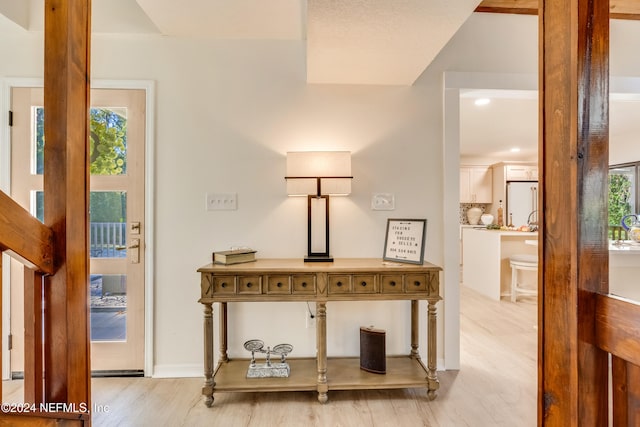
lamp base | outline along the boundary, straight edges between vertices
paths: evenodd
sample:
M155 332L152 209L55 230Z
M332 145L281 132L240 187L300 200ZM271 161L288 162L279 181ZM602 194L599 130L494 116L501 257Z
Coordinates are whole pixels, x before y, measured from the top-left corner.
M325 255L308 255L304 257L304 262L332 262L334 261L333 257Z

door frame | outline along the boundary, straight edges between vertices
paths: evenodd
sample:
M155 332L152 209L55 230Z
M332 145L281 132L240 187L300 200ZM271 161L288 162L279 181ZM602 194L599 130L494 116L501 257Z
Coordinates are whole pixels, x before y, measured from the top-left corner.
M146 233L144 250L146 259L144 286L145 293L144 302L144 376L149 377L153 376L154 334L154 299L153 286L154 280L155 214L153 200L155 176L154 166L155 148L154 122L155 118L155 82L151 80L95 80L91 82L91 89L133 89L144 90L146 95L145 106L145 174L144 178L145 198L145 223ZM11 89L22 87L43 87L44 80L39 78L0 78L0 189L9 195L11 185L11 152L9 118L9 113L11 105ZM2 331L10 331L10 268L2 269L2 295L6 296L2 300ZM1 338L2 352L2 360L8 361L10 356L8 345L8 333L3 333ZM2 365L2 380L10 379L11 375L9 362ZM4 260L8 266L9 259L7 255L3 254Z
M460 303L459 282L460 273L459 258L459 165L460 123L459 104L460 95L463 90L513 90L538 91L538 73L489 73L444 71L443 76L443 156L444 160L443 173L444 191L445 197L443 205L444 229L444 322L444 353L446 369L460 369L459 310ZM630 77L610 76L610 94L640 99L640 77Z

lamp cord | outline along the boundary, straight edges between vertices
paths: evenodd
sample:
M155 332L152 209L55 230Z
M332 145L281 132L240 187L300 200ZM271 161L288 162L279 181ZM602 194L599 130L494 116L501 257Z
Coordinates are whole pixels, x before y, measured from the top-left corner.
M315 314L313 314L310 308L308 300L306 303L310 318L313 319L315 318Z

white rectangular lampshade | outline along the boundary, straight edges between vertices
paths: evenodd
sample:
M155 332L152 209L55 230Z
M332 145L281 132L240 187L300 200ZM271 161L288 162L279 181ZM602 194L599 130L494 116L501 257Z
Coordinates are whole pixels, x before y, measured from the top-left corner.
M347 151L322 152L315 151L311 152L287 152L287 195L308 195L317 193L317 178L321 177L321 195L345 195L351 193L351 178L335 178L339 177L351 177L351 153Z

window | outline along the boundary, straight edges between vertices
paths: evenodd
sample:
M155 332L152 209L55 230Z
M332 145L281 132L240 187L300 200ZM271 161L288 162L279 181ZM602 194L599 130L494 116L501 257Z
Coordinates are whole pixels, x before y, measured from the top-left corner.
M640 176L640 162L634 162L625 164L610 166L609 171L608 215L608 224L611 226L620 226L623 215L636 214L640 212L640 203L638 191Z

